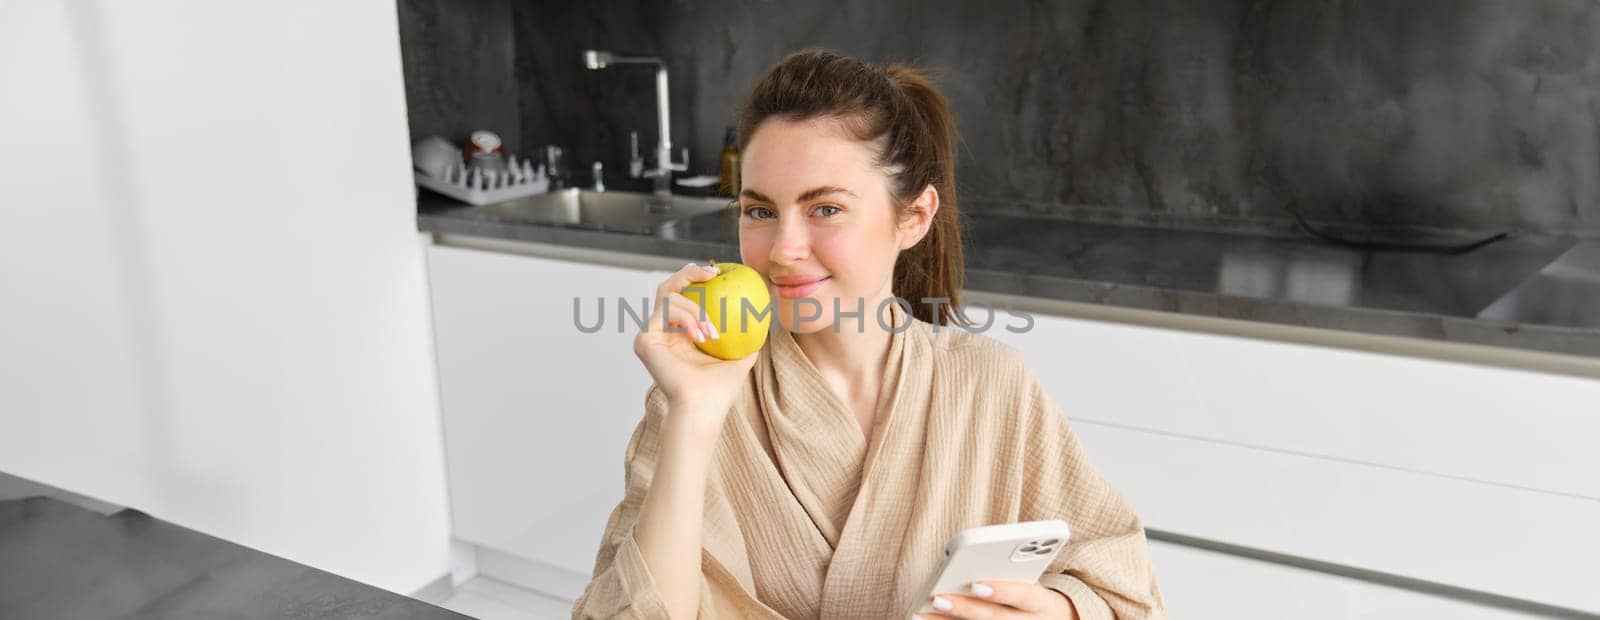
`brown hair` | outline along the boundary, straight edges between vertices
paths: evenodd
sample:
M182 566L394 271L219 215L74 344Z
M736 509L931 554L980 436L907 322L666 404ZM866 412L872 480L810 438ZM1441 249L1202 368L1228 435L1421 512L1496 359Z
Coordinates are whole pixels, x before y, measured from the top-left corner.
M837 118L855 139L874 144L878 150L877 163L890 177L890 196L897 216L901 216L929 184L938 192L940 204L926 235L914 246L901 252L895 263L892 293L911 302L914 317L926 322L943 325L967 321L959 312L959 293L964 281L964 261L957 206L954 157L957 125L944 96L933 86L930 71L899 64L877 67L848 56L821 49L807 49L791 53L774 65L747 94L738 111L739 148L743 152L756 128L771 116L792 122L820 118ZM940 306L937 318L924 298L947 298L950 305Z

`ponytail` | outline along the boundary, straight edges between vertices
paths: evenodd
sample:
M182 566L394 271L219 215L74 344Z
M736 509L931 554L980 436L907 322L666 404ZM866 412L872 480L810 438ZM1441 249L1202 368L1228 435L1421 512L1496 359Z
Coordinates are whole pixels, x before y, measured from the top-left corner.
M958 217L954 150L957 128L945 97L936 89L923 71L894 64L887 71L890 81L910 108L918 127L905 127L907 153L900 157L908 178L903 183L905 195L897 197L898 208L902 213L925 187L932 186L939 196L939 207L932 220L929 231L918 244L902 252L895 266L893 287L896 294L912 302L915 316L927 322L946 325L961 319L959 294L964 283L964 257ZM923 300L948 299L949 305L939 307L939 316L932 316L934 308Z

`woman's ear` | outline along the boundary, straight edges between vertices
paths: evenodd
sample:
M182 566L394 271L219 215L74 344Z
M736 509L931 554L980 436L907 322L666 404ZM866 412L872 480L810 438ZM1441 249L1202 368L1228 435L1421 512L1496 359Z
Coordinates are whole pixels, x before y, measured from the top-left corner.
M897 228L900 250L905 250L915 246L930 230L936 214L940 206L940 196L932 184L924 188L923 192L913 201L900 221Z

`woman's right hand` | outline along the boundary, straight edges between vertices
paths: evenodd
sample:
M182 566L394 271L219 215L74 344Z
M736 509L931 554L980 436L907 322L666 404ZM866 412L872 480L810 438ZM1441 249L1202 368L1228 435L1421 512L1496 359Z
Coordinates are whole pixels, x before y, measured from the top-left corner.
M723 360L705 353L694 345L697 340L721 337L709 321L701 321L699 306L680 292L687 286L714 278L719 272L707 265L690 263L664 280L657 288L654 307L646 325L635 338L634 351L669 401L669 412L696 416L693 427L713 437L718 434L728 410L759 355L758 351L738 360ZM665 323L679 331L668 331L662 328Z

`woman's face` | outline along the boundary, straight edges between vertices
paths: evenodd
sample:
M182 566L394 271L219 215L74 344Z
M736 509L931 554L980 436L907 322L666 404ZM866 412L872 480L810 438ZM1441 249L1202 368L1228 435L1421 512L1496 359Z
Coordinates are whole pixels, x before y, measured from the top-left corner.
M868 144L852 139L834 119L793 120L769 119L758 126L742 154L739 237L742 262L758 271L767 281L773 297L775 320L793 333L811 333L834 326L838 313L862 312L859 318L847 316L838 329L842 332L876 325L879 302L890 297L894 264L900 251L915 244L925 232L932 209L923 217L898 218L891 202L888 176L873 163L874 155ZM937 195L930 186L916 204L922 208L930 197L936 209Z

